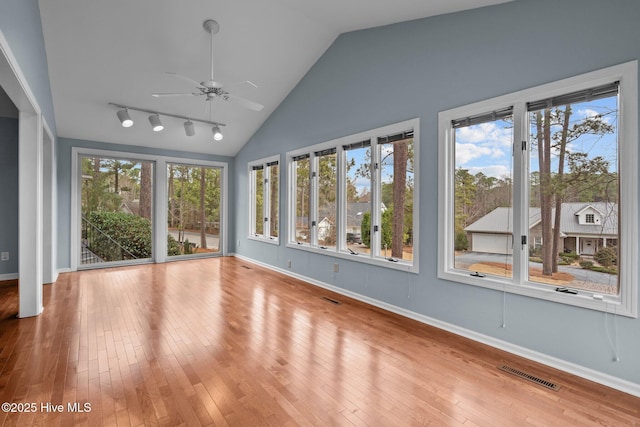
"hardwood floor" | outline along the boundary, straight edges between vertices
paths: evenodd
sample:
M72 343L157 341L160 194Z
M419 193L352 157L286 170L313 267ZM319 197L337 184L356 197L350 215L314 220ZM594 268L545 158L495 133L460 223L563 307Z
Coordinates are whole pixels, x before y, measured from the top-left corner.
M55 285L44 286L45 312L37 318L17 319L17 286L0 286L0 403L35 404L35 412L0 413L0 425L119 425L323 426L508 425L640 425L640 399L384 311L231 257L61 274ZM496 369L505 364L561 385L555 392ZM76 412L68 410L75 402L88 411ZM323 296L342 303L334 305Z

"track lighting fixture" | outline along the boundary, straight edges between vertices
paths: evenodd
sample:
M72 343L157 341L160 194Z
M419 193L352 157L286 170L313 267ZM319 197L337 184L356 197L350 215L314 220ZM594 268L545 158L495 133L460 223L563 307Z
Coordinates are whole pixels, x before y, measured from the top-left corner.
M130 127L133 125L133 121L130 117L127 109L125 108L126 109L122 109L117 112L117 116L120 121L122 126L126 128L126 127Z
M119 108L116 114L123 127L129 127L133 125L133 121L129 115L129 110L142 112L150 114L148 118L151 125L154 131L158 132L164 129L164 127L160 119L160 116L171 117L185 120L184 125L184 129L186 136L195 136L195 129L194 122L204 123L213 126L212 130L216 141L222 140L223 136L220 127L225 125L225 124L209 120L202 120L184 116L141 108L124 105L123 104L109 103L109 105Z
M157 113L149 116L149 121L152 127L153 131L157 132L161 131L165 128L164 127L161 122L160 119L159 115Z
M195 131L193 122L190 120L188 120L184 122L184 127L186 136L191 136L195 135Z
M218 125L216 125L212 128L213 136L214 134L214 139L215 141L219 141L223 139L223 135Z

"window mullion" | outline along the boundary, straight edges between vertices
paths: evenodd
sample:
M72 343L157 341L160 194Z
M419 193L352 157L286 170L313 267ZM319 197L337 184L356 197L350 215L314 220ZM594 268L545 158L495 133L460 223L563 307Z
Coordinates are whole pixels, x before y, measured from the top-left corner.
M309 166L311 178L310 193L310 213L311 211L310 220L312 221L310 225L310 234L311 232L310 243L311 246L318 246L318 202L319 158L312 152L310 159Z
M255 219L256 215L257 186L256 183L256 171L249 167L250 187L249 204L250 208L249 219L250 229L250 235L255 235L256 233Z
M263 170L264 170L263 177L263 209L261 221L263 222L263 237L267 238L271 238L270 217L270 203L271 199L270 188L270 174L271 166L267 166L265 163Z
M381 169L380 165L381 159L379 146L377 138L371 138L371 186L372 190L371 219L371 230L370 247L371 255L373 258L380 256L381 250L381 227L382 223L381 210Z
M347 215L347 206L346 187L347 183L346 174L346 157L345 150L339 145L337 149L336 159L337 163L336 168L337 169L336 178L337 182L336 187L336 225L337 229L336 238L336 251L346 251L346 237Z
M522 244L521 236L528 236L528 197L529 155L531 147L530 136L528 130L528 116L525 102L519 102L514 105L513 114L514 121L513 142L513 211L513 260L512 264L513 272L512 278L515 283L522 283L527 280L528 272L528 244Z

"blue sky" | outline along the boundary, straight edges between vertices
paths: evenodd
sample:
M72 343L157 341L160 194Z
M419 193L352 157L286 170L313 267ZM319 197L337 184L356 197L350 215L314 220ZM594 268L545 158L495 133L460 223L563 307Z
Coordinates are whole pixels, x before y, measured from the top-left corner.
M512 123L504 120L494 121L456 129L456 168L468 169L471 174L481 172L488 176L500 178L509 177L512 166L512 154L513 134ZM610 171L617 170L617 136L615 133L603 136L585 135L575 141L568 147L569 151L579 151L588 153L590 158L601 156L608 160L610 164ZM582 121L580 120L617 109L617 99L613 97L573 105L572 123ZM611 114L604 117L605 122L616 126L616 114ZM537 159L537 153L534 146L530 151L532 159ZM531 171L537 170L537 161L531 161Z

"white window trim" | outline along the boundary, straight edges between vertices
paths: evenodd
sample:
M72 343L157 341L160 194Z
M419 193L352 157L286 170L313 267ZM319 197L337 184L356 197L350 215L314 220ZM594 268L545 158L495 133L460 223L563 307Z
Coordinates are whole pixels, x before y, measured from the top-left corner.
M418 218L419 206L419 171L420 123L419 119L415 118L314 145L291 151L286 153L287 171L287 207L288 219L286 245L290 248L383 267L417 274L419 270L419 222ZM372 140L372 147L377 146L377 137L405 131L410 128L414 131L414 161L413 240L413 261L398 260L394 262L378 257L351 254L343 246L346 237L345 229L342 225L346 218L344 208L346 201L344 191L344 181L346 174L345 158L343 146L352 143L368 139ZM310 226L312 244L300 244L295 240L296 213L295 198L297 182L294 157L305 154L311 154L310 161L312 166L315 162L315 152L336 147L337 167L337 193L336 198L339 208L336 215L337 237L336 249L321 249L312 243L317 241L317 230ZM377 205L380 197L379 180L375 173L372 182L372 208ZM371 237L371 253L376 249L375 242L380 240L379 234ZM312 180L311 212L316 213L314 197L314 184ZM380 223L379 214L372 213L372 223ZM377 150L372 150L372 161L376 162L378 157Z
M143 260L142 263L163 263L169 261L186 259L189 257L167 257L167 232L166 228L167 220L167 163L178 163L193 166L215 167L222 169L222 178L221 201L222 205L220 238L221 242L219 253L209 256L225 256L228 252L228 226L227 222L228 212L228 164L224 162L200 160L186 158L144 154L135 152L117 151L79 147L72 147L71 170L71 191L70 270L75 271L82 268L80 260L80 245L81 187L78 185L82 174L80 156L97 156L111 158L133 159L154 162L154 176L152 224L154 236L151 259ZM119 266L118 262L111 262L108 267ZM135 262L123 262L122 265L131 265ZM93 266L90 268L99 268L99 266Z
M445 111L439 112L439 181L438 278L580 307L637 318L638 314L638 186L637 162L638 158L638 61L632 61L581 75ZM453 172L455 168L455 158L451 120L512 106L514 107L514 116L522 119L514 122L514 141L525 141L529 139L525 110L527 102L572 92L616 81L620 81L618 138L620 142L619 149L620 191L620 236L631 236L620 240L620 253L624 260L619 271L620 295L614 296L597 294L593 292L579 290L577 295L560 293L548 286L542 286L526 280L518 281L528 267L527 247L513 251L513 278L502 279L488 276L483 278L471 277L468 272L454 269L453 248L454 189ZM517 189L522 187L523 170L529 169L527 155L521 155L520 160L514 159L514 231L526 227L527 217L524 207L524 195Z
M279 237L282 233L282 223L280 220L280 213L278 216L279 225L278 226L278 237L274 237L266 234L258 235L253 232L257 213L255 203L255 195L256 189L254 175L253 166L264 165L265 175L268 168L267 164L276 161L278 162L278 176L279 182L282 178L282 163L279 155L272 156L249 162L247 168L249 180L249 209L248 239L276 245L279 245ZM263 223L263 229L271 231L271 217L266 213L270 211L270 186L263 186L263 219L265 216L269 219ZM280 181L278 184L278 214L280 207Z

